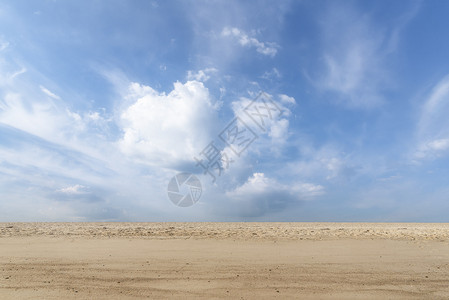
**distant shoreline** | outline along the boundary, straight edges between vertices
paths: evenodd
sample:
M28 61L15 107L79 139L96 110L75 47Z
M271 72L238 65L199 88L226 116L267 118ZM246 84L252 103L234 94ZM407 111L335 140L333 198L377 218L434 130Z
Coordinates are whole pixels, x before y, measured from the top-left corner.
M15 223L0 223L0 238L28 236L73 237L98 238L112 238L116 237L133 238L188 238L205 239L209 238L218 239L237 239L241 240L256 239L277 240L281 239L292 240L313 240L352 239L382 239L405 240L432 240L449 241L449 223L372 223L296 222L144 222L43 222L19 222Z

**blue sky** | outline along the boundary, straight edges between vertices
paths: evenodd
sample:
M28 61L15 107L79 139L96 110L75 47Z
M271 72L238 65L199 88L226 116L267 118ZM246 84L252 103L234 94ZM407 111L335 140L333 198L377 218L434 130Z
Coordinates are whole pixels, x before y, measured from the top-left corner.
M386 221L447 222L449 213L449 42L447 38L449 2L443 1L234 1L0 1L0 221ZM240 117L258 137L213 180L194 160L213 141L221 154L232 154L231 147L220 140L220 134L235 117ZM178 172L192 172L201 180L203 192L199 202L188 208L176 207L167 197L167 184ZM283 113L267 121L265 132L258 129L242 111L262 90Z

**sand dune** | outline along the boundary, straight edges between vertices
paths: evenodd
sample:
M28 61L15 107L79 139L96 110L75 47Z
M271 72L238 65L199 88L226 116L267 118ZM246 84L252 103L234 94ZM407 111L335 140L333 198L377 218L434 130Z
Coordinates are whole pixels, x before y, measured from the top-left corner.
M90 299L188 298L193 299L227 298L236 299L286 299L291 298L314 299L378 299L391 298L414 299L449 299L449 224L298 223L0 223L0 299L59 299L63 298Z

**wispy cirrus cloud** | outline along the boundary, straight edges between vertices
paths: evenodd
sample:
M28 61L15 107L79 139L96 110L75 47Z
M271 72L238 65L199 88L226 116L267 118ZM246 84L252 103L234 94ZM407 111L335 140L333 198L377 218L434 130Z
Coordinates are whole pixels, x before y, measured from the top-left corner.
M321 24L321 38L323 45L322 55L323 67L319 72L306 73L318 89L333 93L336 102L354 108L368 108L377 107L385 101L384 93L391 87L392 75L387 67L389 56L397 47L400 34L417 13L420 7L413 4L400 20L390 28L386 28L381 24L376 23L369 14L362 14L355 7L348 4L341 4L332 3L324 13Z
M447 154L449 147L449 122L447 117L449 113L449 74L436 83L420 108L421 111L417 125L416 134L417 143L414 154L414 158L419 160L437 158Z
M51 98L55 99L56 100L60 100L61 98L57 95L52 92L43 86L42 85L38 87L40 88L40 89L43 93Z
M13 73L9 75L9 79L12 80L21 75L22 74L26 73L27 71L28 70L24 67L21 67L19 70L12 72Z

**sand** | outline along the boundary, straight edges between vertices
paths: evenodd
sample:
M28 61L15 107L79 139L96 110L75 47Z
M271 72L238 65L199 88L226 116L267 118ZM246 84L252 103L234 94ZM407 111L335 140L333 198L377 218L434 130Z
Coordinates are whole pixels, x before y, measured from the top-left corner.
M343 223L0 223L0 299L130 299L149 298L216 299L220 298L239 299L293 299L449 299L449 224L403 224Z

